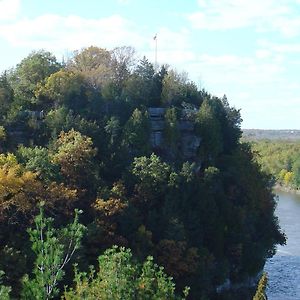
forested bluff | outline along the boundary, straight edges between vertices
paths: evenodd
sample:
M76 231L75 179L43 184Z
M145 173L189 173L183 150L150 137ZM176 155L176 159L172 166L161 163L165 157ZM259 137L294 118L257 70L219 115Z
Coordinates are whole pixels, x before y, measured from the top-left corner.
M217 292L224 282L240 283L260 273L266 260L274 254L276 245L286 243L274 213L276 204L272 192L272 178L261 169L249 145L241 141L241 118L238 110L230 106L225 96L221 99L199 89L186 75L164 65L156 67L145 58L137 59L132 47L120 47L110 50L91 46L77 51L64 62L59 62L54 55L44 50L32 52L15 67L2 73L0 79L0 266L2 271L0 290L1 299L236 299L247 299L245 295L232 295L231 291Z

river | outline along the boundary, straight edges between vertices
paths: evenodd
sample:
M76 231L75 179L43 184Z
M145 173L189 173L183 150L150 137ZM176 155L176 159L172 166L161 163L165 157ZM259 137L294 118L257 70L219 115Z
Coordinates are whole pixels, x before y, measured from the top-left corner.
M280 191L276 191L279 198L276 214L279 219L280 225L286 234L288 239L286 245L278 247L276 255L266 263L265 269L268 273L269 281L267 290L268 300L300 300L300 195Z

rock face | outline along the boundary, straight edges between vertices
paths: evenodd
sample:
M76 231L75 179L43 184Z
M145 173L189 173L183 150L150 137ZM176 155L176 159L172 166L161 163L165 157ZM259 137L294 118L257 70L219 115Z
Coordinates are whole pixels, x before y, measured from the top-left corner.
M250 294L252 299L253 291L256 287L263 273L263 270L254 275L255 276L250 276L246 278L245 277L243 281L237 283L231 282L229 278L228 278L220 285L216 288L216 293L218 294L222 294L223 292L230 291L235 297L234 299L250 299ZM246 298L244 294L242 298L238 296L242 292L247 293L247 290L251 291L252 293L249 293L249 298L248 297Z
M19 119L12 127L8 129L8 135L11 141L16 145L18 144L29 145L31 141L30 142L31 137L28 133L26 129L24 129L28 124L30 122L32 127L36 129L39 129L45 116L43 111L38 111L24 110L19 113Z
M184 159L191 160L195 159L197 155L197 151L201 143L201 138L196 135L194 129L194 123L188 119L188 115L183 108L181 112L181 116L178 121L177 125L179 133L179 143L178 148L182 155ZM165 121L165 117L166 109L158 107L152 107L148 109L148 115L150 120L151 132L150 139L152 148L158 150L162 151L166 148L164 140L164 132L166 125Z
M151 129L151 136L150 134L151 145L154 149L163 147L163 132L165 128L165 122L164 117L166 109L164 108L155 108L151 107L153 108L148 108L148 113L150 121Z

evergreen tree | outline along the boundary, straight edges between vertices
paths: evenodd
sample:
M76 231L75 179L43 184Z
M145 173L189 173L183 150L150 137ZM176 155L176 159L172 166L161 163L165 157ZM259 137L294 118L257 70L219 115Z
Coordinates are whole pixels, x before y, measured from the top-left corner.
M43 208L41 203L39 215L35 217L35 228L28 230L32 244L32 249L35 253L36 257L34 268L31 276L26 276L23 281L22 299L51 299L55 297L59 294L58 285L59 281L61 281L64 275L64 269L71 259L75 252L80 246L85 227L79 223L78 218L79 210L75 211L74 221L65 227L59 230L53 228L53 219L49 218L45 218Z

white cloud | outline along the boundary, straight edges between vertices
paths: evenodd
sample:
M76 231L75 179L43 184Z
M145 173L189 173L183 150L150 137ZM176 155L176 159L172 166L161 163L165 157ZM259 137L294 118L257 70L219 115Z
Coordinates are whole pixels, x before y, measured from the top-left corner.
M300 22L294 6L295 2L292 0L251 0L220 0L216 1L212 0L198 0L199 10L188 15L187 17L193 27L198 29L219 30L223 30L250 27L254 27L258 31L262 31L273 30L278 31L287 36L294 36L300 34Z
M274 59L268 60L262 60L258 61L255 57L245 57L230 55L212 55L204 54L199 56L197 64L191 68L202 71L209 85L219 85L226 86L224 85L232 86L232 84L239 86L252 87L250 86L265 84L278 81L284 70L284 63L274 63Z
M117 46L128 45L134 46L140 55L146 55L153 62L155 45L153 38L155 32L149 33L149 29L138 26L129 20L117 15L99 19L88 19L73 15L64 17L52 14L47 14L31 19L25 18L4 24L0 25L0 37L4 38L9 44L16 48L27 48L28 52L32 50L41 49L49 50L58 56L69 55L71 51L92 45L110 49ZM165 63L173 65L180 68L185 62L189 62L195 59L196 55L191 51L190 34L187 29L182 29L177 32L165 27L160 27L157 32L158 54L158 62L161 64Z
M212 66L225 67L230 68L238 66L247 65L248 65L252 62L252 58L238 56L232 55L217 55L202 54L199 58L200 62L206 65Z
M269 58L272 54L269 50L263 49L259 49L257 50L256 50L255 54L258 59L264 59Z
M295 37L299 35L300 33L300 21L299 17L285 17L287 18L280 17L282 18L275 19L273 22L273 27L280 32L285 36L289 38Z
M159 64L170 64L175 66L179 66L180 64L184 64L185 62L192 61L196 59L196 54L191 50L192 48L190 41L190 32L186 29L182 29L176 32L169 29L165 27L161 27L157 32L157 56ZM152 36L149 42L149 47L152 51L146 51L145 54L148 57L154 60L155 42Z
M158 46L159 45L162 49L166 50L179 49L177 50L189 49L191 45L190 46L189 35L189 31L185 29L183 29L177 32L171 30L165 27L162 28L161 27L157 33Z
M290 54L296 54L300 53L300 43L298 42L291 42L287 43L285 42L279 43L278 41L274 42L273 42L266 40L261 40L257 42L260 48L257 52L268 52L281 57L281 58L286 57Z
M117 0L117 3L122 5L126 5L130 4L131 0Z
M196 56L194 52L193 51L185 50L161 50L158 54L158 62L161 64L171 64L171 66L177 66L181 65L184 69L184 64L188 62L192 62L195 61Z
M12 20L16 18L20 10L20 6L21 6L20 0L0 0L0 21L6 20L4 21L11 20Z
M278 52L285 53L300 53L300 44L278 44L280 45L275 45L273 48L273 50Z
M191 63L185 64L188 70L193 79L197 82L197 78L201 78L201 80L204 84L205 89L218 96L227 95L231 105L242 109L242 116L245 120L243 127L257 127L258 125L251 115L252 110L256 112L256 118L261 109L263 110L262 114L265 114L265 101L269 102L269 107L280 110L282 99L299 90L298 85L290 86L283 89L287 80L284 79L286 70L285 61L276 62L276 55L267 56L265 52L259 59L255 53L251 56L223 55L201 54ZM289 91L289 87L294 89Z
M243 40L248 32L254 35L259 31L263 33L270 31L279 32L286 37L294 37L300 34L300 20L295 10L300 0L198 0L199 10L187 16L193 27L198 29L221 30L244 28L251 29L241 33L238 39L238 45L227 45L223 48L221 43L217 44L218 37L209 32L209 38L204 34L202 39L197 32L189 28L174 29L173 24L158 28L153 32L150 26L134 23L128 19L116 14L105 18L85 18L75 15L64 16L53 14L42 15L31 19L23 17L20 12L20 0L0 0L0 39L6 41L3 48L12 49L20 49L26 54L31 50L43 48L52 52L57 56L69 53L73 50L93 45L110 49L116 46L131 45L142 55L146 55L150 61L154 62L154 56L155 44L152 37L157 33L158 41L158 62L168 64L180 71L187 70L191 79L209 91L219 96L227 94L231 104L242 109L242 114L247 115L247 128L253 123L253 119L259 114L264 114L267 107L280 111L282 107L293 114L299 113L298 104L300 100L294 97L300 94L299 82L287 71L292 66L295 72L297 61L290 62L292 57L297 60L297 56L292 54L300 53L300 44L297 39L279 40L278 36L268 35L268 40L259 41L255 44L246 43L247 52L243 46ZM120 4L129 4L132 0L114 0ZM3 55L3 59L7 61L7 55ZM175 19L183 14L177 14Z
M70 16L64 17L56 15L43 15L32 19L23 19L16 22L3 25L0 25L0 36L4 38L15 47L27 47L31 49L37 49L44 48L55 52L66 49L73 50L92 45L109 48L122 45L138 45L145 44L146 40L142 35L140 35L132 23L118 15L114 15L106 18L98 19L87 19L77 16Z
M71 51L92 45L110 49L117 46L124 45L133 45L141 55L146 55L152 61L154 61L154 54L155 44L153 39L154 33L149 34L149 30L138 26L129 20L117 15L113 15L109 17L100 19L88 19L73 15L65 17L57 15L49 14L30 19L26 18L0 25L0 37L2 37L14 47L22 47L29 50L44 49L51 51L59 56L64 55L68 55ZM178 67L188 61L192 61L196 56L191 50L190 38L189 31L185 29L180 30L176 32L164 27L158 29L157 33L158 53L158 62L162 64L165 63Z

